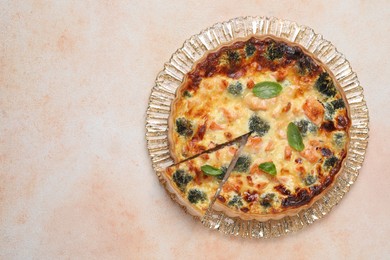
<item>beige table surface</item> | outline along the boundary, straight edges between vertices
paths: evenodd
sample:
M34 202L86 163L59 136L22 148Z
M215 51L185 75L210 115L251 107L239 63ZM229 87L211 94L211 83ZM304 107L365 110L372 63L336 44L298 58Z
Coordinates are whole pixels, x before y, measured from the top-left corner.
M0 18L0 259L56 259L61 258L100 259L204 259L208 257L218 259L250 258L267 259L390 259L390 151L389 147L390 123L390 56L390 1L380 1L203 1L50 1L1 1ZM311 27L335 44L349 59L363 86L370 113L370 141L365 163L358 180L340 204L326 217L295 235L265 241L231 238L207 229L187 215L169 199L153 172L146 147L144 124L148 98L156 76L170 56L187 38L214 23L245 15L273 16L292 20Z

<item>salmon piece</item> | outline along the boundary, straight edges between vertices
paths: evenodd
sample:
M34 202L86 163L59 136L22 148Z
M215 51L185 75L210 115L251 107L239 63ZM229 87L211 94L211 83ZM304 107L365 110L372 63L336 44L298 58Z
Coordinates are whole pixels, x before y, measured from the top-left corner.
M228 121L228 122L232 122L237 119L237 114L232 113L226 109L225 108L221 108L222 111L225 117Z
M275 72L274 71L273 75L276 79L279 82L283 81L286 77L287 75L287 71L285 70L279 70Z
M268 103L270 99L262 99L255 96L254 95L253 93L249 93L244 97L244 101L250 109L254 111L263 110L267 110L268 108Z
M256 190L259 191L266 187L267 185L267 183L259 183L254 186L258 189Z
M215 148L216 146L217 145L213 142L210 142L208 146L209 149Z
M229 132L225 132L224 135L228 140L231 140L232 138L232 134Z
M314 146L309 146L311 147L307 148L301 152L300 151L300 155L309 161L309 162L314 163L318 161L319 159L319 157Z
M254 136L250 136L248 140L248 144L247 145L252 148L259 149L260 149L262 141L262 138L260 137Z
M309 143L311 146L319 146L321 143L317 140L310 140Z
M212 122L211 123L209 127L211 130L223 130L224 128L220 125L216 123L214 121Z
M285 160L289 160L291 159L292 151L291 147L290 146L286 146L285 148L284 155Z
M269 141L269 142L266 148L265 147L265 151L272 151L274 148L274 142L273 141Z
M252 89L253 88L255 84L253 80L251 79L249 80L248 80L247 84L247 88L250 89Z
M283 168L280 170L280 175L289 175L290 173L291 172L287 169Z
M283 184L284 186L288 186L288 184L292 182L292 178L291 174L290 176L284 175L286 176L276 175L276 179L277 179L279 183Z
M215 154L217 159L220 160L220 159L221 153L220 155L220 150L217 150Z
M233 185L232 183L228 182L226 182L223 186L223 188L222 188L224 192L229 192L235 190L233 191L239 192L240 190L240 186L238 185Z
M306 173L306 171L304 167L305 166L300 165L296 167L296 169L299 173L304 174Z
M295 90L294 94L294 98L297 98L304 95L304 90L300 87L299 87Z
M238 184L234 186L234 190L238 193L239 193L241 189L241 185L238 185Z
M234 155L236 153L237 149L238 148L232 147L230 147L229 150L230 153Z
M314 124L319 125L322 123L324 114L324 108L320 102L314 98L308 98L302 108L305 114Z
M251 176L248 176L246 177L248 182L249 186L253 186L253 181Z
M204 160L208 160L209 159L209 155L206 153L199 156Z
M291 102L287 102L289 103L284 107L283 106L282 112L284 113L288 112L291 108Z
M250 173L251 175L258 174L263 174L263 172L259 169L258 165L259 166L258 164L253 164L251 168L250 169Z
M229 84L227 80L223 79L222 80L220 86L224 91L228 86Z
M231 183L227 182L223 185L222 191L223 190L225 192L229 192L235 189L234 188L234 187Z

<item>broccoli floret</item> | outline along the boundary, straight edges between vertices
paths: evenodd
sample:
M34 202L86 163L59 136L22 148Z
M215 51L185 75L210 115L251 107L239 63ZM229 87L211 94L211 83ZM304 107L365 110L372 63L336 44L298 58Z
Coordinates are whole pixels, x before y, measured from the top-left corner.
M191 93L187 90L186 90L183 92L183 96L186 97L192 97Z
M270 129L270 125L264 120L260 118L260 117L256 115L252 115L249 120L249 130L256 133L260 137L265 135L269 130Z
M335 96L336 92L336 88L335 87L332 79L328 73L326 72L322 72L319 77L315 83L315 87L319 92L328 97L332 97Z
M242 198L240 196L236 195L233 196L233 197L228 203L229 206L233 206L237 208L239 208L243 206Z
M226 166L222 166L221 168L222 174L215 176L218 180L222 180L224 177L227 171L227 167Z
M255 46L250 43L248 43L245 47L246 56L249 57L253 55L256 50Z
M324 106L325 110L324 117L326 120L333 120L333 115L334 117L335 110L332 104L330 103L325 103Z
M329 148L323 147L321 149L321 154L326 157L331 157L329 156L333 155L333 153Z
M274 42L271 42L266 49L265 57L270 60L272 60L279 59L283 57L283 51L280 45Z
M302 54L301 48L292 46L284 45L283 46L283 51L287 58L292 59L298 59Z
M193 177L185 172L184 170L177 170L173 175L173 180L178 187L181 191L184 191L188 183L193 180Z
M327 120L333 120L334 114L335 114L335 110L340 109L345 107L344 101L342 99L338 99L324 104L325 109L325 113L324 118Z
M239 157L235 165L233 170L239 172L247 172L249 169L251 162L251 158L249 156L243 155Z
M311 58L305 55L303 55L297 62L296 64L299 75L300 74L304 76L306 75L310 75L310 74L318 69L317 65L314 62Z
M335 166L338 161L337 157L333 156L330 157L325 160L323 165L325 170L328 170Z
M315 183L317 179L317 177L312 175L308 175L304 180L306 186L309 186Z
M313 133L315 133L318 129L318 127L310 121L303 119L299 120L294 122L295 124L298 128L302 136L306 136L308 132Z
M334 143L339 147L341 147L345 144L346 138L344 137L346 137L344 133L342 132L336 132L335 134L334 132L333 139Z
M189 201L193 204L195 204L201 201L205 201L207 197L205 193L204 192L197 189L191 189L190 191L189 189L188 195L187 197Z
M338 109L345 108L345 104L343 100L344 99L339 99L331 101L331 103L334 109Z
M232 83L230 84L227 89L229 93L235 96L239 96L238 95L242 94L243 90L243 84L238 81L234 83Z
M177 118L176 121L176 130L179 135L186 136L190 136L193 134L192 125L191 121L188 120L184 118Z
M239 53L236 51L228 50L227 53L228 60L230 64L235 64L239 62L241 58Z
M275 195L274 193L265 193L267 194L263 194L260 198L260 201L259 201L262 206L266 207L270 207L273 201L274 201Z

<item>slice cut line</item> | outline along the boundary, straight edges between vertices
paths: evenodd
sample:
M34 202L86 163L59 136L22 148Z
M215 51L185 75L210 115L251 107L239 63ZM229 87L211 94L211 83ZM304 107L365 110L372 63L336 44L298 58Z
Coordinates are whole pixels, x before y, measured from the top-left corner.
M220 183L210 203L206 212L201 221L203 223L207 220L213 206L216 200L220 193L223 186L226 182L230 176L230 173L233 171L238 159L241 154L242 151L246 144L251 133L247 134L248 135L243 136L241 140L240 139L239 147L232 160L229 165L224 177Z
M237 137L230 141L220 144L219 144L214 147L197 154L185 159L173 164L169 165L167 168L169 167L178 165L182 163L196 158L205 154L211 153L221 149L232 144L237 143L241 143L242 139L244 139L250 136L252 132L249 132Z

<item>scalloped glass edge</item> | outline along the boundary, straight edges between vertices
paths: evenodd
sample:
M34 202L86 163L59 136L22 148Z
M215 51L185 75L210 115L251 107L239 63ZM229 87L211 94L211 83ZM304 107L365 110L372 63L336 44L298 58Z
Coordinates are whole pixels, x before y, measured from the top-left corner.
M217 23L186 40L181 48L174 53L157 77L149 99L146 117L146 134L147 146L154 170L160 182L173 200L179 204L184 211L188 213L186 207L180 204L176 195L168 190L166 182L162 175L162 171L173 162L170 156L168 144L168 120L171 104L175 96L176 89L180 86L186 73L190 71L194 63L202 57L207 51L215 49L221 44L252 35L273 35L300 44L320 59L332 72L343 89L349 105L351 118L350 139L347 156L343 163L343 168L333 186L316 202L309 208L301 211L293 216L287 216L278 220L259 221L228 217L222 212L213 212L202 222L206 227L220 231L224 234L238 236L245 238L257 238L261 239L278 237L296 232L324 217L337 205L356 180L363 163L368 143L369 121L368 109L363 94L363 89L345 56L339 52L332 43L324 39L322 35L316 33L310 28L291 21L270 17L240 17L221 23Z

